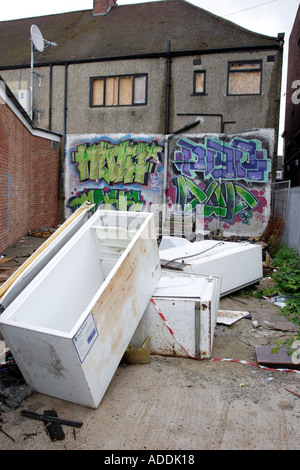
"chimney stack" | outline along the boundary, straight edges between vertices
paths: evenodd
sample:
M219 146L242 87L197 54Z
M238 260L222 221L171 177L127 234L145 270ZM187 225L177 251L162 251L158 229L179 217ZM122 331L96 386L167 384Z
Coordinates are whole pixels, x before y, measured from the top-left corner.
M107 13L110 9L112 6L116 6L117 4L117 0L93 0L93 14L96 15L103 15Z

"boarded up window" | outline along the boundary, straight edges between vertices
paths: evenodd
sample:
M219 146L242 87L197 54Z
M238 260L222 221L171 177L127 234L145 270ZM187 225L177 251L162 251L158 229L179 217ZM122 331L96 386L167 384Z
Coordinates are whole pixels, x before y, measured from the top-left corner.
M205 94L206 75L206 72L204 71L200 71L202 72L195 71L194 74L194 94Z
M106 79L105 100L105 105L108 106L114 106L118 105L118 78L112 77Z
M98 79L93 81L93 104L96 105L100 106L104 104L104 79Z
M228 89L228 95L253 95L261 93L262 71L262 62L246 62L244 63L230 63L229 66Z
M146 104L147 100L147 75L136 75L131 76L123 76L107 77L91 78L91 93L90 106L129 106L141 104Z
M121 77L120 80L119 100L119 104L122 105L131 105L132 103L132 77Z

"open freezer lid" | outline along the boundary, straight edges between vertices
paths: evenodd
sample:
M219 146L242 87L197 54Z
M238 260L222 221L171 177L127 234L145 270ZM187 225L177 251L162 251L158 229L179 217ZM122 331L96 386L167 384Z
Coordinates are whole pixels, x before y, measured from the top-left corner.
M90 216L90 212L96 205L86 202L69 217L20 267L0 288L0 315L20 293L37 275L60 250L75 233L80 229Z

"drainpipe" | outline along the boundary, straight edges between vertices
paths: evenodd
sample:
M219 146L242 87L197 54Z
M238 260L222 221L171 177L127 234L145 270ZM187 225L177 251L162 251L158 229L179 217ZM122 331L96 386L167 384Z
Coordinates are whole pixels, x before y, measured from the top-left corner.
M170 81L171 73L171 65L170 44L170 40L168 40L167 47L167 73L166 94L166 106L165 127L165 135L169 135L169 119L170 101L170 97L171 79Z
M165 225L166 219L167 209L166 205L167 205L166 193L167 189L167 178L168 164L169 144L169 137L167 134L165 137L165 144L164 161L163 190L163 195L162 216L162 221L161 227L162 233L163 235L163 230Z
M166 218L166 201L167 179L168 164L169 142L169 123L170 101L171 75L171 65L170 44L170 40L168 40L167 45L167 70L166 93L166 98L165 121L165 141L164 164L163 187L163 196L162 219L162 225L161 229L163 230L165 224Z
M66 152L65 150L66 142L67 122L67 93L68 73L68 63L65 63L65 72L64 93L64 114L63 135L63 143L62 158L62 162L60 178L59 187L59 192L58 196L61 197L62 191L62 187L64 175L64 168Z
M54 65L50 64L49 79L49 108L48 125L48 129L51 130L52 130L52 86L53 70L53 66Z

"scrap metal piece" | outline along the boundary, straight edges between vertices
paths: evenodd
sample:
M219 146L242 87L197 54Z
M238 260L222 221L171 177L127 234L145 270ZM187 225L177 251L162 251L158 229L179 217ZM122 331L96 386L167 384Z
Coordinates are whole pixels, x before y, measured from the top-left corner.
M2 426L0 426L0 431L8 437L13 441L16 442L14 438L7 433L7 432L3 430Z
M46 422L60 423L61 424L80 428L84 424L81 422L67 419L51 416L47 416L26 410L22 410L21 409L20 414L29 418L30 418Z
M123 357L124 362L131 365L136 364L145 364L150 363L150 336L148 336L145 340L142 345L139 349L133 349L133 346L130 344L126 350Z
M164 268L172 269L180 271L183 271L183 269L185 266L184 262L170 261L161 259L161 267Z

